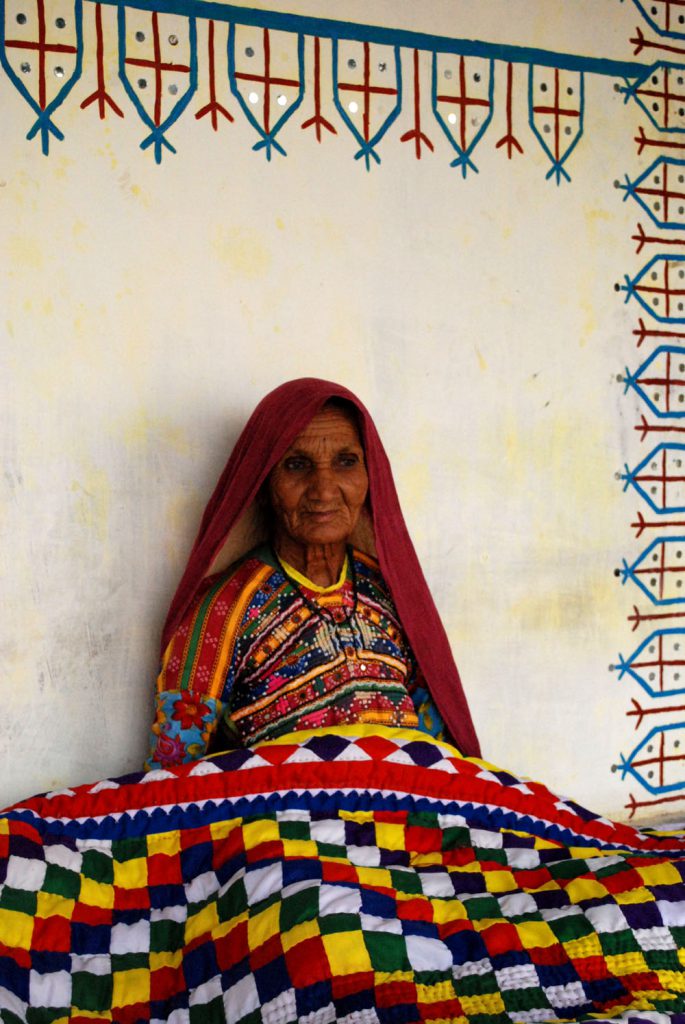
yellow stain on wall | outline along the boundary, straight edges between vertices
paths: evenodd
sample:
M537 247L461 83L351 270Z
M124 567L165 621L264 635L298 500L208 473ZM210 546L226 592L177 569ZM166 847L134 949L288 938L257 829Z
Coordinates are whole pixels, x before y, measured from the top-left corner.
M123 440L126 445L136 450L164 445L172 449L181 455L188 455L190 451L190 444L184 431L174 422L164 417L151 416L146 409L141 409L130 420L123 432Z
M44 259L42 246L37 240L25 235L16 234L9 237L7 248L9 259L9 264L17 269L22 268L33 270L42 270L44 265Z
M271 266L272 257L270 252L258 237L239 228L228 229L220 225L213 234L212 247L218 258L229 266L232 271L236 274L249 279L255 279L265 274Z
M98 541L102 542L106 539L109 522L111 495L111 489L107 473L102 469L90 465L85 471L81 478L72 482L71 489L75 496L74 503L74 516L76 520L94 534Z

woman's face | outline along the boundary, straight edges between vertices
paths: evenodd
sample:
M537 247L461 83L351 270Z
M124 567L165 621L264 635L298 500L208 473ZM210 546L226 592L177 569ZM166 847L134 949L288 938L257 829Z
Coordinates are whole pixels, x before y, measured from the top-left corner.
M269 479L269 493L276 520L277 534L302 546L346 544L355 527L368 492L368 481L363 450L355 422L343 410L333 407L324 407L295 440L272 472Z

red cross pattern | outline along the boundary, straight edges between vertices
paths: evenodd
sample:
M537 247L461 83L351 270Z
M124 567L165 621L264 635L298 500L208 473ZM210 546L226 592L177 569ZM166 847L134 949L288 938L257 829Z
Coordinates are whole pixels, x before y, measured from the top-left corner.
M679 360L677 374L673 376L672 358L673 353L669 351L663 354L659 360L665 366L662 375L646 376L638 377L636 383L645 390L652 388L661 389L652 393L652 402L666 414L685 410L685 361ZM650 368L654 367L654 361Z
M646 200L656 215L659 221L667 223L674 217L685 215L685 175L682 168L678 168L678 184L669 184L669 174L672 182L675 169L671 164L661 163L655 170L651 182L643 183L633 189L635 194L644 197L653 197L652 201Z
M659 543L650 554L650 564L633 569L632 573L636 576L645 576L652 592L656 594L659 600L680 599L685 598L685 592L683 578L685 571L685 544L676 551L674 562L666 562L666 543ZM671 544L669 548L675 546Z
M23 57L20 64L19 73L22 79L27 78L27 88L31 81L28 76L32 70L30 56L36 54L38 61L37 74L38 96L33 96L41 110L45 110L50 100L48 96L48 56L53 54L76 55L78 47L71 43L57 41L55 33L62 33L70 27L66 17L57 17L51 20L55 24L50 26L50 40L48 36L48 27L44 0L35 0L36 22L36 34L32 37L5 39L5 49L19 51L18 56ZM61 64L51 66L59 89L63 83L67 71ZM30 32L32 23L22 9L16 12L16 21L18 25L25 25L27 33ZM73 33L73 13L70 28Z
M488 73L484 70L474 70L475 64L469 64L464 56L460 56L454 77L455 91L450 91L448 86L444 92L437 92L436 99L437 104L447 104L449 111L446 116L448 124L456 126L457 130L451 129L457 137L458 145L463 153L469 149L469 136L475 133L469 127L477 129L478 125L469 125L469 112L480 108L489 111L490 107L488 96ZM451 64L441 69L443 78L449 80L453 78L454 69ZM470 92L470 82L475 83L476 88Z
M286 108L288 97L281 90L291 88L300 89L299 79L273 73L273 62L271 30L264 28L261 33L263 62L261 72L256 70L235 70L235 80L261 86L262 127L266 135L270 134L274 123L280 118L274 118L273 90L278 89L279 93L276 97L276 103ZM244 49L245 62L241 67L248 67L247 61L252 62L256 56L255 48L247 45ZM252 104L259 102L259 94L256 90L249 93L247 99Z
M652 498L655 505L663 509L670 507L678 508L682 507L684 498L683 489L685 482L685 474L682 467L683 459L683 453L679 450L675 452L662 449L659 460L655 459L650 464L649 469L646 468L633 477Z
M681 688L685 665L685 652L681 651L681 647L685 647L683 639L685 634L669 635L665 637L663 633L659 633L644 651L645 660L631 662L630 668L634 670L647 670L646 677L653 689L661 691ZM664 651L664 640L673 650Z
M159 12L152 12L150 19L152 57L125 56L125 64L130 67L152 72L153 88L153 108L152 119L155 126L159 127L162 122L165 76L169 74L190 74L190 65L183 62L164 59L162 51L163 46ZM136 92L142 103L147 95L148 78L141 76L135 80ZM171 30L164 42L164 48L179 46L179 36ZM148 32L138 29L134 34L135 43L141 44L148 41ZM174 97L179 89L174 81L169 87L170 96Z
M685 31L685 0L649 0L644 6L648 6L650 14L655 18L655 21L663 31L668 32L675 31L680 32Z
M668 318L676 313L681 314L685 309L685 270L681 262L671 261L664 258L654 265L649 274L648 283L638 282L634 287L635 292L643 296L645 300L657 310L658 315ZM661 268L661 273L657 270L657 266Z
M388 111L372 110L372 98L391 97L394 103L397 97L397 90L396 86L385 84L384 78L377 79L377 75L384 76L391 67L390 61L384 57L379 60L372 56L371 43L366 42L362 43L362 60L350 55L350 47L341 48L338 66L345 65L349 71L357 71L357 75L349 76L347 81L342 80L338 71L338 89L340 93L350 94L350 98L345 104L348 114L352 115L355 122L361 117L362 128L361 135L365 143L369 143L374 133L372 129L373 113L379 112L381 125L387 116ZM361 101L361 109L354 98L357 94ZM392 59L394 69L394 55Z
M655 69L640 87L635 90L635 95L642 98L645 106L657 124L665 130L672 130L676 128L685 128L685 72L680 68L662 66Z
M574 104L573 97L580 97L580 87L575 76L564 76L564 81L559 68L553 68L551 84L547 74L542 72L535 84L535 92L537 100L532 107L532 113L543 138L547 140L556 164L560 163L563 154L576 133L580 124L581 110ZM551 123L547 118L551 115Z

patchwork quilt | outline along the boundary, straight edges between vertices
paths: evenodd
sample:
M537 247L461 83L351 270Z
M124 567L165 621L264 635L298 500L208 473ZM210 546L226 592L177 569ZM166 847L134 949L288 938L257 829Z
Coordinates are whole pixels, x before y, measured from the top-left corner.
M535 784L475 759L462 759L454 748L412 730L351 726L325 732L301 733L171 770L132 775L29 799L0 814L0 1019L6 1024L170 1022L174 1024L373 1024L587 1021L606 1018L638 1024L685 1023L685 839L679 834L640 831L601 818Z

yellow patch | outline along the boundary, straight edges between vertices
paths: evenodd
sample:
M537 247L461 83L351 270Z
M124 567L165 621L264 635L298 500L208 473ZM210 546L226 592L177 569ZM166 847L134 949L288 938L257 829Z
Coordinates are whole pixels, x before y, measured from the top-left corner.
M290 928L282 937L282 943L284 951L286 951L302 942L320 935L320 930L316 920L310 920L298 924Z
M210 902L198 912L189 917L186 924L184 936L186 944L189 944L195 939L203 935L210 934L219 924L216 902Z
M354 973L371 971L372 967L369 954L363 942L360 932L340 932L321 936L333 976L339 977Z
M113 984L112 1007L116 1008L138 1003L148 1003L150 999L150 972L146 969L136 969L113 973Z
M149 956L150 968L151 972L165 968L177 968L182 964L184 951L180 948L179 950L158 952L151 952Z
M680 874L672 864L668 863L661 863L661 864L642 866L636 865L636 870L646 885L650 886L679 884L682 880Z
M542 922L529 921L516 924L518 934L525 949L544 948L558 943L558 940L552 930L546 923Z
M578 878L572 880L566 887L566 892L571 901L577 904L589 900L606 898L607 894L606 888L598 881L594 879L582 878Z
M114 891L112 885L105 883L101 883L89 878L82 878L79 896L79 900L83 903L89 906L110 909L114 907Z
M501 994L498 992L469 996L459 995L459 999L465 1014L469 1017L481 1014L506 1014L506 1009Z
M57 894L49 893L40 891L37 895L37 906L36 917L47 918L56 915L62 916L68 919L72 918L76 900L63 897ZM0 935L3 929L0 926Z
M570 958L573 960L599 956L600 958L603 954L599 938L595 933L563 943L564 948Z
M11 949L15 948L26 950L30 949L33 929L33 917L18 911L0 909L0 933L3 938L3 944Z
M261 912L255 915L248 920L248 938L249 948L254 948L266 942L280 932L280 914L278 905L273 905L266 908Z
M643 955L636 951L625 953L605 956L607 966L611 973L619 977L635 973L640 973L649 970Z
M148 883L147 870L147 860L143 857L138 857L123 862L113 861L114 885L126 889L133 889L146 887Z
M511 872L506 870L499 870L495 871L487 871L483 873L488 891L492 893L498 893L515 891L519 888Z

